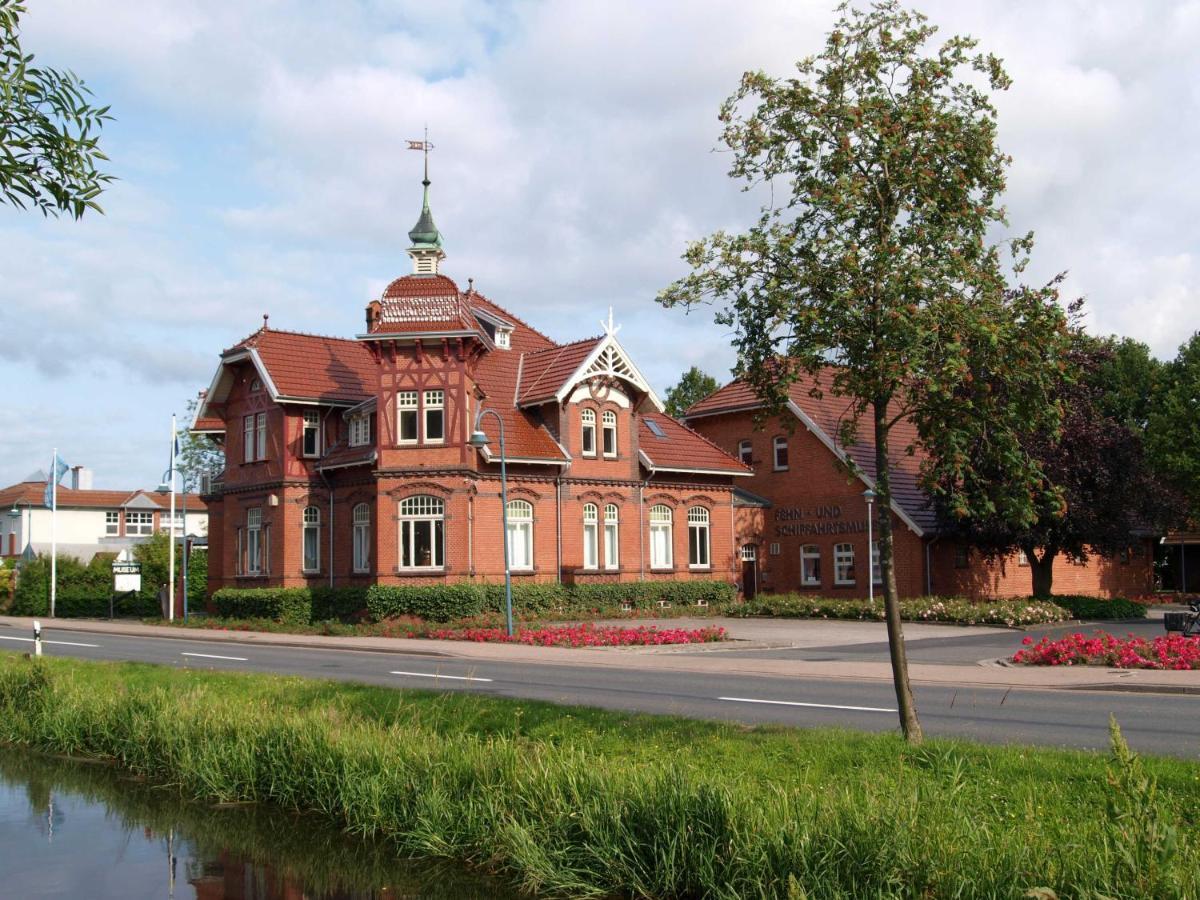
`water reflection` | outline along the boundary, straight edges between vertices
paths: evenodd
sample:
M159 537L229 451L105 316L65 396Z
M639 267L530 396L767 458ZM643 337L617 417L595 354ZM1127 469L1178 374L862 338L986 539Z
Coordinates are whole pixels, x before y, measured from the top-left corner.
M136 900L140 898L194 898L198 900L366 900L370 898L484 898L502 900L519 896L485 878L476 877L453 866L400 860L385 843L353 840L316 819L256 805L218 806L182 802L172 790L124 778L110 767L42 757L0 748L0 898L88 898L92 900Z

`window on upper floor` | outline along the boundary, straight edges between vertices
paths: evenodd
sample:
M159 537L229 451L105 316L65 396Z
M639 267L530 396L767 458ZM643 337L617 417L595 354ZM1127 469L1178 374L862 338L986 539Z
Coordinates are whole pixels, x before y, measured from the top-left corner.
M602 427L603 455L610 458L617 456L617 418L616 413L610 410L605 410L602 415Z
M371 443L370 415L365 413L351 417L348 426L348 444L353 447L366 446Z
M256 460L263 460L267 459L267 413L261 412L256 415L256 433L257 437Z
M787 470L789 466L788 459L788 445L787 438L783 436L776 436L773 441L773 467L775 471L782 471Z
M398 444L415 444L418 440L418 393L414 391L400 391L397 395Z
M752 465L752 441L748 439L739 442L738 449L738 456L741 462L748 466Z
M125 515L127 535L149 535L153 534L153 512L148 512L134 511L126 510Z
M243 461L248 463L255 460L255 415L248 415L243 417Z
M444 441L445 431L444 427L445 417L444 403L445 395L443 390L426 390L424 394L424 442L429 443L440 443Z
M495 335L495 343L498 349L510 349L511 345L511 329L501 328L497 328Z
M120 515L118 511L106 511L105 516L105 533L108 535L119 535L119 529Z
M321 415L319 411L311 410L303 412L302 453L303 457L319 457L321 453Z
M596 415L594 410L584 408L581 412L581 447L582 455L591 457L596 455Z

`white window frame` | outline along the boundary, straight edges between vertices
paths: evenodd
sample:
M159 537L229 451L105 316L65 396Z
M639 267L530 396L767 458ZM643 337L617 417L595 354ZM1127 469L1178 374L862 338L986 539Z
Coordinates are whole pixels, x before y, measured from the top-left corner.
M883 584L880 556L880 547L878 541L873 541L871 545L871 556L872 584L878 586Z
M856 585L855 559L854 545L850 543L839 543L834 546L834 584L840 586Z
M370 571L370 551L371 547L370 530L371 517L369 504L364 502L355 505L352 510L352 565L354 573L366 573Z
M305 573L320 573L321 544L320 535L321 530L320 509L316 506L309 506L304 508L302 515L301 571ZM310 537L313 553L309 555Z
M256 576L262 574L263 568L262 543L262 508L252 508L246 510L246 529L244 574Z
M495 335L495 344L497 348L504 349L510 349L511 345L511 330L504 328L497 328Z
M348 442L350 446L355 447L365 446L371 443L370 414L360 414L350 418Z
M671 569L673 565L673 512L670 507L664 504L656 504L649 509L649 525L651 569Z
M582 409L581 414L581 455L587 457L595 457L597 453L596 432L596 412L591 409Z
M267 460L267 412L258 412L256 418L257 460Z
M595 570L599 568L599 510L595 503L586 503L583 508L583 567L588 570Z
M397 416L396 425L396 436L398 445L412 446L418 444L420 429L420 419L418 405L418 391L398 391L396 397ZM405 423L406 419L411 422L411 436L405 436Z
M738 448L738 458L744 465L751 466L753 462L753 445L752 441L748 439L739 441Z
M437 390L424 390L423 395L422 431L425 444L445 444L446 434L445 391L437 388ZM437 437L430 437L430 416L435 413L439 416L441 434Z
M604 458L616 458L618 454L617 429L617 414L611 410L605 410L601 417L602 430L601 439L601 447ZM611 435L611 452L609 449Z
M801 585L807 587L821 587L821 549L819 545L810 544L801 546L800 556L801 566ZM815 565L810 569L808 564L815 561Z
M399 543L398 568L405 571L442 571L445 567L444 525L445 515L445 502L441 498L430 495L413 495L398 502L398 539ZM430 563L426 565L416 565L416 536L419 525L429 525L430 537Z
M125 510L125 532L127 536L139 536L150 535L154 534L153 513L149 511L139 510Z
M788 451L788 440L786 436L777 436L773 438L772 447L772 459L774 471L787 471L789 468ZM782 450L784 462L780 464L780 454Z
M120 535L120 523L121 517L119 511L105 511L105 531L106 535Z
M243 417L243 462L250 463L255 460L255 437L256 433L255 426L255 416L251 414Z
M689 569L711 569L711 515L709 510L702 506L692 506L687 512L689 547Z
M619 509L617 505L609 503L604 508L604 568L608 570L618 570L620 566L619 519Z
M305 410L302 415L301 455L305 458L317 458L321 456L322 449L321 430L321 413L317 410ZM311 434L312 440L312 449L309 448L309 438Z
M508 548L510 568L514 571L532 571L534 567L534 529L533 506L527 500L516 499L508 501L506 511Z

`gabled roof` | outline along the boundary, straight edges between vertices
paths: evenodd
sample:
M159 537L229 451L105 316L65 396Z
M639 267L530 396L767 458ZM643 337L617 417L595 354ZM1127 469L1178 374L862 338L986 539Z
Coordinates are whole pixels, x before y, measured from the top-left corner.
M57 490L57 503L60 509L93 509L150 508L169 509L169 495L145 490L76 490L60 485ZM0 489L0 514L5 514L15 505L22 509L26 503L34 509L45 509L44 501L45 481L26 481ZM196 494L187 494L187 504L189 511L201 512L207 509L205 502ZM176 494L177 509L182 507L182 494Z
M874 441L868 422L859 423L856 444L844 448L837 442L841 425L851 417L853 401L832 391L832 368L815 377L804 374L789 387L788 409L836 455L850 458L862 473L864 483L873 487L876 476ZM918 446L911 457L905 449L916 442L916 428L909 419L901 419L892 429L889 447L894 510L918 534L937 530L936 515L919 483L920 469L924 456ZM759 409L761 403L751 387L741 380L735 380L692 406L685 412L684 419L691 422L708 416ZM821 396L812 396L815 389Z
M656 471L724 474L739 476L752 476L753 471L708 440L685 425L661 413L643 413L638 416L638 433L640 450L646 467Z
M646 395L655 409L663 410L663 405L640 371L612 333L595 338L583 340L528 357L525 362L532 368L522 373L517 401L520 406L530 406L553 401L563 402L572 387L584 379L598 375L624 380Z

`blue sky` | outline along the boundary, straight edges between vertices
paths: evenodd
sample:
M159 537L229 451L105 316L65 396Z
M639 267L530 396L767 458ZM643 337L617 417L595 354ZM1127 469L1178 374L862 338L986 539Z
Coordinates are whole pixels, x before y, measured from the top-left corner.
M785 76L796 57L817 49L832 19L832 2L483 3L338 3L38 0L26 19L24 42L44 63L75 68L116 115L103 136L117 182L103 198L107 215L62 222L0 206L0 485L45 465L54 445L69 462L94 468L98 487L153 486L165 466L169 417L211 379L219 351L255 329L266 311L276 327L347 336L358 331L365 304L392 278L409 270L406 233L420 210L420 155L403 148L428 123L432 142L433 209L449 254L444 268L561 341L594 334L612 304L624 342L661 392L693 363L722 378L732 363L727 336L708 314L661 310L652 297L684 269L679 257L687 240L748 223L757 204L724 175L729 159L715 152L718 105L749 67ZM968 32L1005 58L1016 85L1000 99L1002 144L1015 158L1007 199L1014 228L1038 232L1034 278L1068 269L1067 293L1087 296L1091 330L1135 336L1166 357L1200 325L1200 190L1191 149L1200 144L1200 2L937 2L921 5L946 32Z

